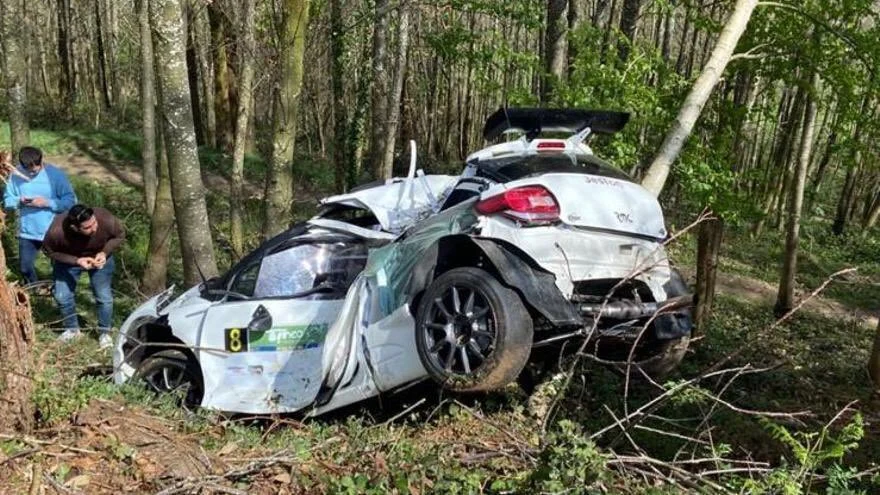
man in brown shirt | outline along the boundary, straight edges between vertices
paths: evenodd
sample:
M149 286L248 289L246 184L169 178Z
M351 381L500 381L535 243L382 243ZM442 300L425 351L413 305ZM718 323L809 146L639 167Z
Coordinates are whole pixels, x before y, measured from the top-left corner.
M109 333L112 325L113 298L111 285L115 264L112 254L126 238L123 224L107 210L99 207L92 208L79 204L73 206L67 213L56 215L45 236L42 248L49 258L53 259L54 296L62 314L65 331L60 338L64 340L70 340L79 336L80 332L76 309L75 294L78 280L84 271L88 273L92 291L96 299L100 348L112 346L112 339Z

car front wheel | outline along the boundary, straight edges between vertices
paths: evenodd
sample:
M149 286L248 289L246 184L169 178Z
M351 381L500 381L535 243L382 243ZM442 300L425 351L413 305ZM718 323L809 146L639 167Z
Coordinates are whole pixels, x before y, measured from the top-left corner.
M134 375L134 379L145 383L147 388L159 394L178 394L183 405L188 408L197 407L201 402L203 391L201 376L196 363L183 352L175 350L163 350L144 359L138 367Z
M416 315L416 342L419 356L429 375L446 389L457 391L485 391L499 388L515 380L527 362L530 353L533 336L533 325L531 317L517 293L501 284L497 279L484 270L474 267L463 267L451 270L439 276L428 288L421 299Z

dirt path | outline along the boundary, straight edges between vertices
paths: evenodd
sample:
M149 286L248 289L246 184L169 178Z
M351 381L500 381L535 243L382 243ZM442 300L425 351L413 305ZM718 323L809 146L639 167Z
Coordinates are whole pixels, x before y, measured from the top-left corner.
M776 302L778 287L768 282L750 277L718 271L716 290L722 294L732 296L745 301L766 306L772 306ZM852 319L858 320L862 326L872 329L876 329L878 322L878 316L864 310L850 308L832 299L823 297L820 295L806 302L803 309L829 318ZM688 268L681 271L691 280L695 279L694 271ZM796 294L797 301L809 294Z
M69 153L71 154L47 156L44 161L56 165L71 177L76 177L82 180L104 184L122 183L134 187L139 188L143 186L143 177L141 168L131 163L99 161L85 154L79 153ZM221 175L214 173L207 173L203 172L202 177L205 186L213 192L226 193L230 187L229 180ZM261 189L253 184L246 184L246 192L252 196L261 196Z

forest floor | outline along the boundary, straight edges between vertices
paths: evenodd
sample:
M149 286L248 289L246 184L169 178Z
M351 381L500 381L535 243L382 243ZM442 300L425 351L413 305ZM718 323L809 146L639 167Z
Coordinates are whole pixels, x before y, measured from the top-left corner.
M778 493L793 485L819 491L840 482L869 494L880 487L875 475L880 457L880 403L865 372L880 299L878 243L851 236L841 240L824 234L828 227L819 221L805 229L798 295L806 296L837 270L854 265L859 271L835 282L786 322L777 325L772 315L782 242L776 230L755 239L732 229L725 243L720 265L718 297L712 320L664 390L679 389L625 436L597 433L658 396L658 389L642 383L629 384L608 366L582 361L543 433L543 420L532 415L529 398L515 385L493 394L455 396L426 386L314 419L296 417L227 418L208 411L185 412L170 398L156 398L135 385L115 386L107 376L111 361L91 337L66 346L55 339L56 312L49 298L34 296L32 301L38 328L34 401L38 413L37 429L29 435L0 434L0 493L108 493L112 492L213 493L553 493L577 487L607 493L680 493L683 488ZM49 159L69 171L81 200L110 208L125 220L129 233L116 283L118 324L141 299L136 290L146 251L148 224L140 204L137 140L126 133L40 132L36 134ZM207 179L212 224L219 251L224 253L226 158L207 152ZM726 367L741 367L724 378L682 385L733 352L739 353ZM692 276L695 239L686 234L671 252L686 274ZM6 234L3 239L11 267L16 264L15 244ZM179 259L171 269L171 281L180 281ZM91 316L91 303L79 308L87 322ZM308 217L314 206L303 206L297 216ZM220 256L221 265L228 266L233 258ZM48 275L48 265L41 259L40 271ZM83 302L88 300L87 287L80 288Z

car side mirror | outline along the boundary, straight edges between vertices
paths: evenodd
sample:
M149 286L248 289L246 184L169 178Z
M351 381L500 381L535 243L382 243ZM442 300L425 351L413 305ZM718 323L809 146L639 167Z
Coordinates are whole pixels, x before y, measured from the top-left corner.
M273 321L271 316L267 309L263 305L259 305L253 314L250 322L247 327L249 332L264 332L272 328Z

